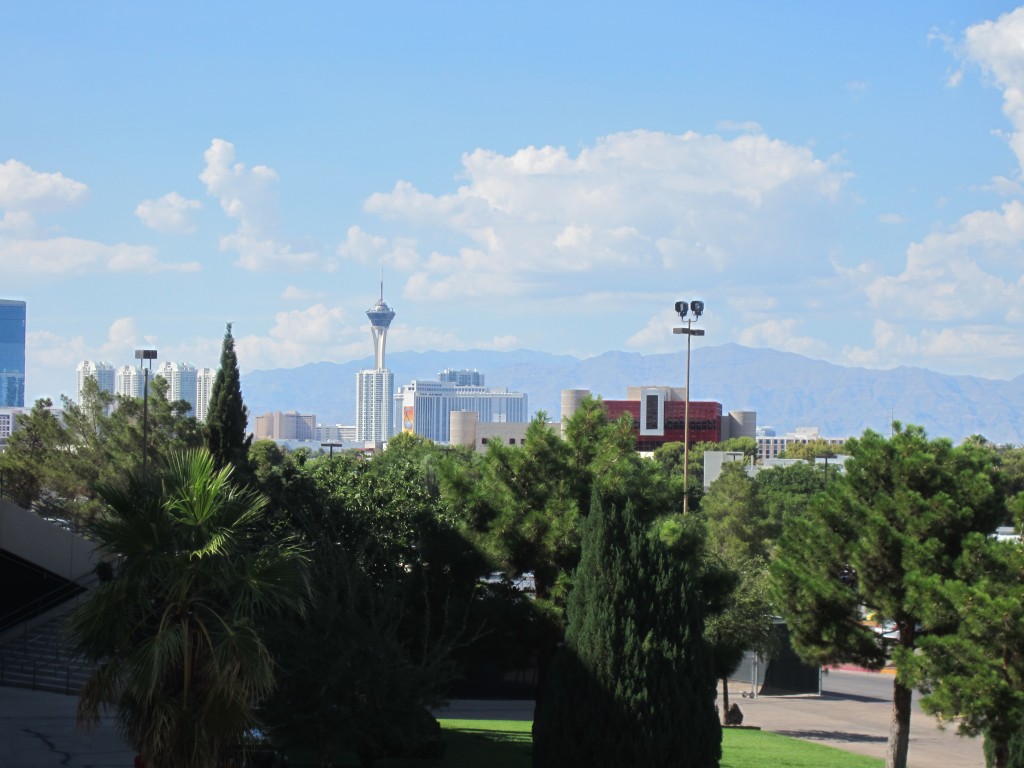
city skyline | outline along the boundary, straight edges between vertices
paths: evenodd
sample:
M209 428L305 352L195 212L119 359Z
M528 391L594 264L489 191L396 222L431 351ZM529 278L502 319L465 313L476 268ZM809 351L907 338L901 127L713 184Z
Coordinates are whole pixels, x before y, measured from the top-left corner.
M13 6L0 30L0 64L20 73L4 92L10 118L0 130L0 268L5 276L2 298L27 301L26 401L74 393L77 361L130 358L134 347L160 348L161 357L216 367L224 322L234 322L240 369L246 371L366 358L364 307L373 305L381 265L400 312L389 341L393 350L528 349L587 357L613 349L647 354L676 351L674 301L704 299L704 343L769 347L853 367L919 366L940 372L1008 379L1024 373L1024 258L1024 113L1015 99L1024 82L1024 8L990 0L942 0L926 4L772 8L730 2L705 8L657 1L632 7L526 3L513 6L339 6L323 3L273 13L238 3L157 8L119 2L51 11L45 3Z

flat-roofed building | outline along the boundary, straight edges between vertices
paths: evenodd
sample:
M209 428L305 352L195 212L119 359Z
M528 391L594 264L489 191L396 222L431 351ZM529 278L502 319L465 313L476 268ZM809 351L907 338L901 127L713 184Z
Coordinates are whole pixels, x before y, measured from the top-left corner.
M282 412L267 412L255 418L254 438L258 440L266 439L273 440L293 440L312 441L317 439L316 418L314 414L301 414L296 411Z
M506 388L458 384L451 381L415 380L408 384L401 386L394 395L394 410L393 419L397 431L417 434L441 444L447 444L450 440L450 417L453 412L472 412L478 415L478 423L526 423L530 420L527 393L511 392Z

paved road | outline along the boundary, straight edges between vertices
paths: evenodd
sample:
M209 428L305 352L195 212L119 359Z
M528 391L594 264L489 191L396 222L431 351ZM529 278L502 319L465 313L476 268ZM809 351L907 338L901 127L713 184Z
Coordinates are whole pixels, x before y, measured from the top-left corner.
M885 759L891 711L893 677L888 674L832 670L823 677L822 697L809 696L741 698L737 694L743 687L730 688L730 702L737 702L744 713L744 725L754 725L766 730L838 747L853 752ZM981 740L958 737L953 727L939 730L933 717L920 710L915 694L910 731L909 768L985 768Z
M875 673L833 671L825 677L822 696L764 697L753 699L739 697L740 687L730 687L730 701L738 702L745 715L744 724L842 748L854 752L884 758L891 704L892 676ZM118 768L131 766L134 755L122 742L109 719L89 734L75 728L76 697L0 687L0 768ZM952 729L938 732L932 719L915 707L911 724L910 768L984 768L980 740L959 738ZM441 716L474 719L532 719L532 702L502 701L456 701Z

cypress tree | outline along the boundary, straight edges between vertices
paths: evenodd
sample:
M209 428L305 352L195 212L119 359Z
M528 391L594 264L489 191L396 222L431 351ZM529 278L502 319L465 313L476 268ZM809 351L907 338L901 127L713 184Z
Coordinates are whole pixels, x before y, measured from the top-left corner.
M723 586L710 581L703 565L703 530L696 521L685 521L676 528L678 535L671 547L650 535L630 504L606 509L596 500L582 528L582 554L568 606L569 623L566 639L553 664L535 722L533 760L534 768L611 768L625 765L717 767L721 754L721 732L714 706L715 684L710 650L702 636L709 595Z
M240 377L232 332L232 324L228 323L223 341L219 368L214 381L206 423L208 448L218 469L230 464L236 467L240 479L248 477L248 451L252 438L247 432L248 411L243 402L240 385Z

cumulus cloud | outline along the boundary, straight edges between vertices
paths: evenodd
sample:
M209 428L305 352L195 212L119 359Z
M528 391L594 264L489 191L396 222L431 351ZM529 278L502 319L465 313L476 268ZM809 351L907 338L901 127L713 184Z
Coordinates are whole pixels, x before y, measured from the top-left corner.
M12 159L0 165L0 209L31 212L38 212L58 210L81 203L88 197L88 189L85 184L68 178L59 173L37 172L27 165L16 160Z
M197 227L191 217L192 212L202 209L201 201L187 199L176 192L171 192L155 200L151 199L145 200L138 205L135 211L136 216L147 226L158 231L184 234L194 232Z
M903 318L944 323L981 317L1004 319L1017 312L1024 298L1019 266L1019 252L1024 239L1024 202L1013 201L1004 205L1000 211L977 211L964 216L957 224L946 231L933 233L908 247L904 269L900 274L877 277L867 285L866 292L871 303L889 318Z
M965 32L962 49L964 58L979 65L982 69L1003 92L1003 110L1012 125L1009 142L1020 163L1024 168L1024 49L1020 42L1024 35L1024 8L1019 8L1001 16L994 21L986 21L970 27Z
M684 269L706 275L731 269L764 270L767 259L784 253L791 263L817 260L822 223L840 199L846 177L835 159L818 159L810 149L771 139L758 132L727 139L714 135L636 131L605 136L573 156L563 147L527 147L510 155L479 149L462 157L464 184L452 193L433 195L400 180L391 191L370 195L364 209L402 228L404 234L423 229L422 241L438 245L409 278L404 294L444 300L464 295L510 295L567 285L562 276L586 273L589 282L602 288L625 281L635 289L642 280L669 270ZM345 251L380 254L387 246L357 230L350 230ZM805 225L805 237L795 246L789 233L794 222Z
M35 227L35 219L31 214L25 211L11 211L9 210L4 212L3 216L0 220L0 232L7 232L19 235L27 235L34 231Z
M214 139L204 154L205 166L199 177L206 187L208 193L219 200L222 209L227 216L238 221L238 229L234 234L223 237L220 242L220 250L236 252L239 257L236 265L248 270L305 268L318 264L321 258L317 252L297 248L279 240L276 234L277 208L275 185L278 179L277 172L265 165L249 167L236 160L234 144L221 139Z
M0 270L7 273L20 274L70 274L94 271L127 272L198 271L200 267L197 262L175 263L162 262L157 257L156 249L148 246L122 244L108 245L93 241L69 237L63 237L39 240L7 238L0 236Z
M800 334L798 330L800 323L792 318L765 320L741 330L738 336L739 343L751 347L767 347L813 357L824 355L828 353L828 345L821 341L810 336Z
M922 328L877 319L872 328L872 347L853 346L844 350L844 357L851 364L875 368L886 368L902 365L913 365L935 368L934 361L944 360L946 369L958 369L965 373L977 373L979 359L986 361L985 375L1009 378L1020 374L1019 361L1024 354L1024 336L1005 326L996 326L969 324Z

